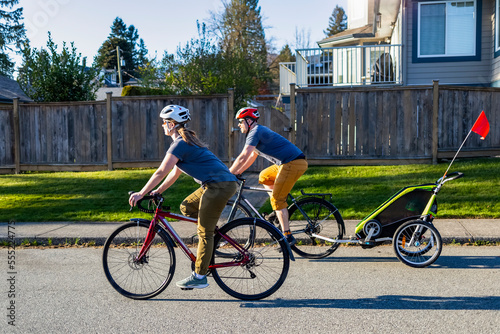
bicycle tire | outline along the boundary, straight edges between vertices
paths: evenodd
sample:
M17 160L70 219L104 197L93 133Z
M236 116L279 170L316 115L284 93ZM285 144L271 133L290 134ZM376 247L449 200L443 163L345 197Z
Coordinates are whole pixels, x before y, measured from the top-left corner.
M338 248L339 243L324 240L313 236L313 234L322 236L330 240L334 239L341 240L345 231L345 227L343 219L337 208L332 204L324 199L313 197L308 197L300 200L288 207L290 230L297 242L290 248L300 256L311 259L316 259L323 258L333 253ZM309 222L298 208L299 207L308 215Z
M393 240L393 247L397 257L400 261L409 266L417 268L422 268L430 265L436 261L442 250L442 240L440 234L434 226L426 222L419 220L414 220L402 224L396 231Z
M109 236L104 245L102 259L103 267L106 277L115 290L124 296L133 299L148 299L162 293L171 281L175 270L176 260L173 245L170 237L156 227L156 235L145 259L142 263L138 263L133 260L140 250L149 228L149 222L143 221L127 222L118 228Z
M232 208L234 204L234 200L229 200L226 205L218 221L218 226L222 226L229 222L230 221L242 218L251 217L252 217L252 214L250 210L246 206L241 203L237 203L235 215L234 213L233 217L229 217Z
M265 221L255 218L242 218L228 223L220 229L220 233L215 236L216 249L220 243L221 234L228 236L242 246L249 254L251 260L248 264L225 267L215 267L221 263L235 262L241 259L241 253L232 246L226 246L226 251L231 248L233 252L232 262L226 256L220 257L214 252L211 272L214 279L223 291L236 298L244 300L258 300L269 296L276 292L283 284L288 274L290 263L290 255L288 246L282 234L276 227Z

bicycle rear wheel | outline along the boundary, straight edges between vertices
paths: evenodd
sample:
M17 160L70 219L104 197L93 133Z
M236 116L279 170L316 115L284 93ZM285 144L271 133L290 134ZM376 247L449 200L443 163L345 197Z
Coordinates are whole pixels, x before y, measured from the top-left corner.
M333 253L338 248L339 244L331 240L341 240L345 231L344 223L342 217L336 207L327 201L320 198L310 197L300 200L289 207L289 218L290 230L297 241L296 244L291 247L294 252L303 257L313 259L323 258ZM305 217L301 210L308 216Z
M147 234L149 227L149 222L144 221L128 222L121 226L110 235L106 241L104 246L102 259L104 271L107 279L110 283L118 292L126 297L134 299L147 299L155 296L162 292L168 285L172 279L176 263L175 255L172 243L168 236L167 236L156 227L156 234L152 242L151 247L145 257L140 261L135 260L140 251Z
M425 267L435 262L440 255L442 248L442 240L440 234L434 226L426 222L419 220L415 220L402 224L396 231L393 240L393 247L397 256L400 261L409 266L417 268Z
M268 297L279 289L285 280L289 269L290 256L288 246L282 234L277 228L265 221L253 218L242 218L228 223L220 229L220 233L215 236L215 249L224 247L224 254L231 253L233 257L219 256L215 251L211 267L212 276L221 289L233 297L244 300L255 300ZM229 237L242 247L247 252L250 261L245 264L237 264L243 257L239 251L231 245L220 246L221 234Z

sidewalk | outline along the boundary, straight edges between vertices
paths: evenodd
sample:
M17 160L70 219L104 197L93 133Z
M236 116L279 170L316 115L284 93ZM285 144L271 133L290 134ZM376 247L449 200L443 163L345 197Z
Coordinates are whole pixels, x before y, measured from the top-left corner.
M18 222L10 225L6 222L0 222L0 242L9 242L9 232L11 237L15 238L16 244L20 244L27 240L31 242L35 240L40 244L48 244L49 239L53 245L68 243L75 244L78 240L78 244L92 242L96 245L102 245L110 234L120 225L125 222ZM433 223L440 233L445 243L455 242L484 241L500 242L500 219L442 219L436 218ZM185 222L173 222L172 225L181 238L187 242L191 242L196 233L196 224ZM245 195L253 205L260 207L267 199L259 192L246 191ZM356 220L346 220L345 224L346 232L345 238L354 234L355 226L360 222ZM258 182L256 173L252 173L247 176L247 185L256 186ZM132 219L135 212L131 212Z
M106 239L122 222L71 222L15 223L9 230L7 223L0 223L0 242L9 241L9 231L11 236L15 238L16 244L20 244L26 240L32 241L37 240L38 243L47 244L50 239L53 245L67 243L74 244L77 240L79 244L89 242L93 242L97 245L102 245ZM440 233L445 243L455 242L472 242L480 240L485 241L500 242L500 219L435 219L434 224ZM172 225L176 231L186 242L190 242L196 233L196 225L188 222L173 222ZM354 233L354 229L358 221L350 220L345 221L346 229L346 237Z

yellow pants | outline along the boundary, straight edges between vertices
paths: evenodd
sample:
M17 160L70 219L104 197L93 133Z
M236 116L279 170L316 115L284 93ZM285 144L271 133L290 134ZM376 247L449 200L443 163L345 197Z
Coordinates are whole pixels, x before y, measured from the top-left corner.
M214 231L219 218L228 201L236 192L238 185L234 180L229 182L209 183L195 191L182 202L180 207L182 214L191 217L198 218L198 225L197 232L199 239L197 254L197 259L195 265L195 272L201 275L206 275L212 256L214 248Z
M273 165L263 170L259 175L259 183L265 185L274 185L270 200L273 210L280 210L287 207L286 199L288 194L291 190L298 179L304 174L308 167L308 162L304 159L298 159L279 166Z

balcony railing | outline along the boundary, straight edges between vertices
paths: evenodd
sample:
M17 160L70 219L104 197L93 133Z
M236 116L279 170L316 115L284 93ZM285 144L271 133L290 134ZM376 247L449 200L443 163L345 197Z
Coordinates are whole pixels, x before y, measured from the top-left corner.
M402 64L401 45L374 45L369 46L359 46L309 49L300 49L296 51L296 63L280 63L280 94L289 95L289 83L294 83L299 87L306 87L329 86L333 87L344 86L355 86L379 84L394 85L402 85Z

